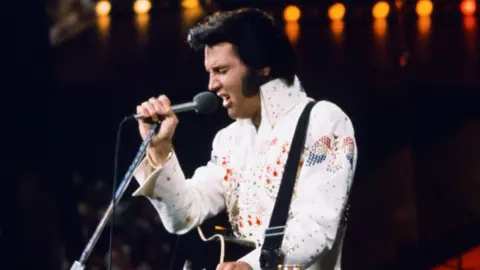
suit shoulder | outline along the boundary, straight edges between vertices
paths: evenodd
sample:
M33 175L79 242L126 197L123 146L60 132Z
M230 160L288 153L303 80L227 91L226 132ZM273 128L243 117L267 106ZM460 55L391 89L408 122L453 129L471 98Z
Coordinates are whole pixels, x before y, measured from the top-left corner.
M233 135L237 133L241 127L239 121L235 121L233 122L227 126L219 130L216 134L214 138L213 144L214 148L216 146L225 145L232 136Z
M312 109L312 117L317 118L329 119L332 121L350 121L350 120L349 116L345 113L345 111L336 104L330 101L324 100L319 100L321 101L317 101L315 105Z

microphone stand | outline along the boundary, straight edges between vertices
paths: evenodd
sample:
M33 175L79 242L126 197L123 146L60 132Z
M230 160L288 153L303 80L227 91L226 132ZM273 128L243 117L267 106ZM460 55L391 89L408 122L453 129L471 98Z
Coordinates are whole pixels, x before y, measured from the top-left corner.
M126 173L115 194L115 198L111 202L109 206L104 215L97 226L97 227L81 255L79 260L74 262L70 269L71 270L84 270L85 264L92 252L94 247L102 233L109 219L112 214L112 208L116 205L123 195L126 189L131 181L133 174L134 170L140 162L146 151L146 149L152 138L157 131L159 127L159 123L153 123L150 131L143 143L141 145L132 163Z

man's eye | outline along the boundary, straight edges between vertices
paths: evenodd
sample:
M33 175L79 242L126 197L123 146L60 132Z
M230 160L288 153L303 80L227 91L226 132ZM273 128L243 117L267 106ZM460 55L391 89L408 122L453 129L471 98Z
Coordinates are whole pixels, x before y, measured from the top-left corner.
M220 68L218 71L218 73L223 74L227 73L228 69L226 68Z

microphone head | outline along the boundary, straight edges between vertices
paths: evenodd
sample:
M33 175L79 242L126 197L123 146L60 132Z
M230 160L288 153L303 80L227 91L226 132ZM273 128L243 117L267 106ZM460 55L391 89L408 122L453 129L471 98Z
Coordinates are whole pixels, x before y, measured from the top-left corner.
M206 91L198 94L193 98L193 100L196 105L195 111L200 114L208 114L212 113L218 108L218 104L219 102L216 96L211 92Z

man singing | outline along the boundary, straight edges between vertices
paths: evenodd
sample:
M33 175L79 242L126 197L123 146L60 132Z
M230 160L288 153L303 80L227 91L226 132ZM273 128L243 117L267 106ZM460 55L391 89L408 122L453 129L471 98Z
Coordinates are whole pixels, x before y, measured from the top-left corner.
M164 117L159 130L150 143L146 156L135 172L135 177L140 186L133 196L146 196L157 210L166 229L171 233L184 234L202 224L206 220L226 209L233 230L240 239L256 242L257 248L236 262L226 262L218 265L217 269L260 269L259 257L265 230L268 226L298 118L307 104L312 101L301 88L300 83L295 74L295 58L293 49L281 27L267 14L255 9L241 9L233 11L216 13L189 31L188 42L193 49L204 51L204 66L209 75L209 89L221 98L230 118L236 121L218 132L213 140L210 161L205 165L197 169L191 179L186 179L173 149L172 140L178 121L170 106L170 100L164 95L150 99L137 107L137 113L157 121L160 115ZM305 147L300 164L282 246L284 264L300 264L305 269L340 269L341 249L345 227L341 219L353 178L357 159L357 149L352 123L347 115L335 104L325 101L317 101L311 112ZM139 119L140 137L145 138L151 126Z

